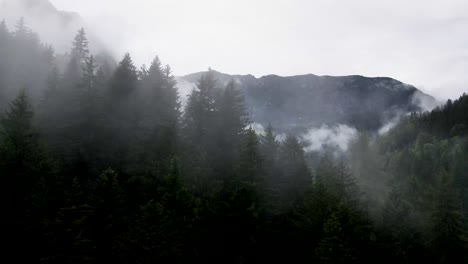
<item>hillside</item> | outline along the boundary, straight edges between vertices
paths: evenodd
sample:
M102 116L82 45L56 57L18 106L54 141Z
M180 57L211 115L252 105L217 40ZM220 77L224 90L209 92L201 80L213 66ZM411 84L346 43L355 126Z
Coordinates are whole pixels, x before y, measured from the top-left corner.
M9 28L13 28L15 24L21 17L25 19L26 24L35 32L37 32L44 43L52 45L56 51L63 53L69 51L70 47L70 42L77 30L83 27L90 28L78 13L59 10L48 0L0 0L0 18L5 20ZM88 36L93 43L91 48L97 52L101 52L106 49L97 36L93 32L89 31Z
M270 75L257 78L251 75L231 75L215 72L214 73L220 87L228 82L232 77L244 92L252 120L263 125L271 124L277 129L284 132L294 130L302 131L308 128L323 125L345 124L361 130L376 131L387 122L399 115L410 112L426 110L427 105L434 106L438 103L433 97L425 94L413 86L401 82L391 78L382 77L372 78L361 76L319 76L311 74L285 77ZM182 90L182 94L186 94L188 89L195 86L202 73L197 73L177 78Z

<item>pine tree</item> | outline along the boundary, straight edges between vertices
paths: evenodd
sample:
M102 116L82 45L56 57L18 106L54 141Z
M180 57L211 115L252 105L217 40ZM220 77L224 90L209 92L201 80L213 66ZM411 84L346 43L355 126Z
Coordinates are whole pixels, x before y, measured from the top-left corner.
M31 254L20 257L21 259L30 261L41 254L41 232L44 219L49 213L48 205L54 205L49 191L56 184L53 164L44 149L38 134L32 124L33 118L32 108L23 90L13 102L0 120L0 166L0 173L3 177L2 192L5 200L12 201L5 204L5 220L9 231L5 234L14 253L25 249Z
M334 212L324 225L324 237L316 249L316 253L322 263L348 263L354 260L352 253L350 251L350 245L346 242L344 231L341 222L342 220L340 216L339 212Z
M149 85L157 89L161 89L163 85L163 70L161 62L158 56L156 56L152 62L150 66L150 67L146 73L147 80L149 83Z
M88 58L89 54L89 47L88 49L89 42L87 39L85 31L82 27L77 33L72 44L72 48L71 52L72 56L77 58L79 63L83 63Z
M433 231L432 230L433 236L432 243L433 249L437 254L439 264L440 263L454 263L452 262L467 260L467 251L468 247L467 232L464 223L464 217L461 210L459 194L455 188L453 188L453 179L449 174L445 173L440 176L440 186L436 196L436 202L434 210L432 213Z
M219 111L217 114L218 131L216 134L220 153L217 154L218 159L214 162L222 169L217 169L223 174L227 174L232 171L233 165L236 161L242 142L247 132L246 128L250 122L245 105L244 98L240 91L238 89L234 80L230 80L226 86L222 95L218 103L217 101Z
M48 225L46 231L46 236L49 240L55 242L50 245L51 248L48 252L48 256L43 258L43 260L71 263L93 263L96 261L95 256L95 242L91 239L93 236L91 232L92 220L94 216L94 208L88 205L86 197L80 184L78 179L74 177L71 182L71 186L67 187L64 194L64 205L59 209L56 217L48 221Z
M255 254L255 250L260 222L264 215L263 208L263 197L260 189L261 173L261 157L259 151L259 144L257 136L253 130L249 129L242 145L237 172L233 177L227 179L223 184L223 190L220 192L218 200L221 204L217 212L221 218L220 231L229 239L225 242L228 246L222 249L222 254L238 261L245 259L251 254Z
M269 155L267 154L272 154L272 157L269 157L273 160L275 160L274 154L275 155L276 155L279 147L279 143L273 130L273 128L271 124L269 124L260 138L260 141L262 145L262 153L263 151L265 157Z
M135 248L133 252L135 255L131 255L132 261L136 259L141 263L168 262L180 262L184 260L189 260L193 250L188 243L190 240L194 218L193 199L182 181L181 170L179 163L177 159L173 159L171 163L169 173L166 177L161 187L158 191L160 198L151 200L142 206L140 215L128 234L128 238L124 244L124 249Z
M279 188L282 198L281 200L285 203L287 209L299 204L305 192L311 181L311 175L309 169L305 160L305 156L303 148L297 138L289 134L281 146L279 156L281 172L281 176L278 188Z
M104 170L97 180L96 187L90 204L95 208L95 213L91 224L92 228L93 240L95 241L98 260L102 261L107 260L114 260L117 255L115 251L117 244L117 238L126 231L126 226L124 218L124 194L119 184L117 173L111 169Z
M169 66L164 67L164 70L158 57L153 60L149 70L143 69L140 72L140 77L142 81L143 91L141 94L142 99L141 100L145 102L143 106L144 108L142 111L145 115L144 123L150 133L163 127L167 129L169 128L174 129L178 122L178 118L180 117L180 104L178 96L177 84Z
M76 88L78 87L80 83L79 83L81 79L82 71L80 60L76 56L72 56L68 62L64 71L62 83L62 84L65 89L63 90L69 94L65 95L69 97L74 97L77 90Z
M104 139L106 143L106 152L109 163L115 168L121 170L130 170L128 157L132 155L132 147L139 141L141 137L139 128L142 122L142 116L140 102L138 99L138 87L139 87L137 70L129 54L127 53L117 67L109 81L109 88L104 95L104 110L106 121L107 119L105 130L108 134Z
M7 45L8 42L10 38L10 34L5 22L5 20L2 20L0 23L0 50L6 49Z
M179 94L177 86L177 82L174 77L170 66L167 64L163 71L164 82L163 89L165 96L165 100L163 100L164 107L162 113L163 111L163 123L169 126L178 126L180 115L181 117L181 106L179 98Z
M262 160L261 155L259 151L259 143L258 138L255 132L251 129L249 129L246 136L245 141L241 149L240 154L239 165L237 177L241 180L253 183L259 182L261 175Z
M218 96L213 72L210 71L201 77L196 88L194 88L189 96L182 120L181 134L184 146L184 168L190 168L187 172L186 176L191 190L200 195L206 196L211 196L219 186L219 179L215 178L213 162L219 152L219 147L215 139L216 137L216 121L218 110L216 102Z
M82 85L85 89L87 93L91 96L95 93L96 83L96 70L97 66L95 63L94 56L90 56L90 57L85 59L84 64L82 68L83 73L82 80Z
M114 98L121 98L127 96L133 92L136 88L138 79L137 71L129 53L126 53L124 57L117 67L111 80L111 96Z
M243 137L246 133L246 127L250 122L246 108L245 104L244 97L237 87L235 82L232 78L226 86L223 94L220 101L219 111L221 131L222 134L229 142L230 140L233 144L237 144L241 142Z
M9 47L11 37L5 22L3 19L0 23L0 58L3 58L0 62L0 111L2 111L3 107L7 102L6 97L6 89L8 84L7 79L9 75L8 71L10 70L10 66L8 62L10 61L9 56L10 52Z
M134 144L133 159L132 161L134 174L143 175L152 179L159 178L159 180L167 175L171 158L175 155L179 146L180 126L179 120L180 116L180 105L176 83L175 79L170 70L169 66L163 69L157 56L149 70L142 69L140 75L142 87L139 94L139 101L142 102L139 107L142 117L139 128L139 139L138 143ZM139 166L142 162L146 166Z
M45 49L43 53L43 57L45 64L49 67L53 68L55 59L55 52L54 48L50 45L46 45L48 46L45 46Z
M420 250L424 244L419 230L417 229L418 225L417 217L414 206L406 199L402 189L405 189L401 186L395 186L389 193L382 211L382 226L386 241L384 239L385 247L389 249L394 262L409 263L416 261L420 258Z
M75 129L78 133L80 138L79 140L80 148L88 163L96 166L96 159L103 156L104 146L106 142L105 137L104 125L106 122L102 104L103 102L102 97L103 83L99 81L99 77L96 72L97 65L95 63L94 56L91 56L86 59L83 68L83 74L80 82L81 84L80 99L80 121Z
M323 236L316 250L316 255L321 261L321 263L335 263L368 262L373 256L373 252L365 252L366 249L371 249L369 246L370 238L369 229L366 223L359 214L357 214L351 211L346 207L341 206L335 209L335 210L325 223L323 227Z
M351 162L351 171L365 193L367 202L369 201L371 213L375 213L378 208L382 207L387 191L390 178L390 175L383 170L383 163L382 158L371 143L368 135L364 133L360 133L356 141L350 144L349 150Z
M187 143L193 146L197 145L200 148L207 148L207 146L212 139L216 115L218 111L216 103L216 81L214 78L214 73L211 71L201 76L196 87L189 96L187 105L184 112L183 121L184 136Z
M14 48L17 48L24 49L23 52L30 52L33 50L37 51L39 48L40 44L39 37L34 33L31 30L26 24L26 23L23 17L21 17L17 22L15 26L15 31L13 32L14 40L16 41L17 47ZM31 50L26 50L29 49Z
M20 17L15 26L15 37L19 38L23 37L29 33L30 31L28 27L26 25L25 21L23 17Z
M269 124L262 135L260 135L260 152L262 157L263 163L264 182L267 189L270 197L272 201L276 199L278 194L275 191L275 186L278 186L280 184L278 160L278 154L280 145L276 138L276 135L274 134L273 127Z

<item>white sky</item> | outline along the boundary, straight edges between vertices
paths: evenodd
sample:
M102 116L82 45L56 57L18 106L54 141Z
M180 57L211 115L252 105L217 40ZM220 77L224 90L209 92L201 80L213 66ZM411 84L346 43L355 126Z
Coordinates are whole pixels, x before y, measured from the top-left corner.
M128 50L137 64L149 63L157 53L165 63L170 64L177 76L204 70L210 67L222 72L233 74L252 74L259 76L268 74L293 75L312 73L320 75L342 75L389 76L413 85L439 98L456 98L468 89L468 0L161 0L50 0L58 9L78 12L119 56Z

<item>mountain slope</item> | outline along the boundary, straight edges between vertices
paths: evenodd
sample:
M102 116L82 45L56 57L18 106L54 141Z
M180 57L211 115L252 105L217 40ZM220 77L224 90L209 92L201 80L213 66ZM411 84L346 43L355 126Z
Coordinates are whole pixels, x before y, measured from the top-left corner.
M323 124L331 125L338 124L345 124L365 131L376 131L388 121L399 115L414 111L424 110L421 102L436 105L436 100L432 97L423 93L414 87L391 78L380 77L376 78L371 78L360 76L344 76L340 77L326 76L317 76L312 74L286 77L271 75L256 78L251 75L231 75L215 72L220 86L224 85L231 78L236 80L246 97L253 121L265 125L270 123L277 129L284 132L291 131L303 131L308 128L321 126ZM187 94L187 88L193 87L203 72L177 78L183 94Z
M99 39L92 34L81 17L77 13L58 10L49 0L0 0L0 20L4 19L11 29L18 19L23 17L28 27L39 34L42 42L53 45L55 50L61 53L69 51L70 43L79 28L83 27L87 29L88 36L94 50L99 51L105 50Z

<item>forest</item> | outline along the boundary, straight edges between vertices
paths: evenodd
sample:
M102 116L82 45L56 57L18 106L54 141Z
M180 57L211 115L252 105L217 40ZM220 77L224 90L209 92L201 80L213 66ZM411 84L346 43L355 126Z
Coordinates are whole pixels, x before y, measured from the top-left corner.
M291 134L280 140L271 125L261 133L254 131L244 98L235 81L222 84L209 71L200 78L183 107L171 69L155 57L150 66L137 68L128 53L115 65L105 56L91 54L85 30L78 31L67 54L55 54L53 47L42 44L38 36L20 19L12 30L0 22L0 175L2 182L5 258L26 263L222 263L355 263L465 263L468 259L468 137L468 98L466 94L429 112L415 112L403 117L397 125L385 134L362 130L346 152L338 155L332 150L312 154L305 151L301 139Z

